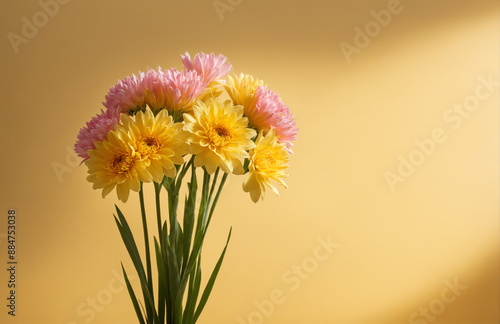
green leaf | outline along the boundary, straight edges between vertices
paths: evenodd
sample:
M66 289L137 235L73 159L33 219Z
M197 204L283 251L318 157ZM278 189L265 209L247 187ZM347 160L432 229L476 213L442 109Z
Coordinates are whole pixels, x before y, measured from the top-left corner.
M179 228L177 218L177 209L179 197L179 190L176 186L174 178L174 181L170 183L170 187L167 187L168 199L169 220L170 228L170 232L169 237L170 243L174 250L177 250L178 241L179 239L178 230Z
M210 212L207 219L209 201L208 198L208 188L209 176L204 183L202 196L202 200L200 204L200 212L198 218L198 222L193 245L193 248L186 267L186 272L189 273L192 269L198 256L201 252L202 247L204 239L208 230L209 225L216 205L220 196L223 187L227 178L228 174L224 173L215 197L211 207ZM206 220L206 223L203 221Z
M211 292L217 276L223 261L231 235L232 227L229 232L226 244L220 257L208 281L201 298L195 313L193 323L195 323L200 315L208 299Z
M202 200L204 203L203 213L201 215L201 221L199 216L198 221L198 227L201 229L205 227L207 215L207 211L209 207L210 203L210 197L209 192L210 180L211 176L208 173L205 168L203 168L204 172L204 179L202 193Z
M178 238L176 246L176 252L175 254L177 258L177 264L179 268L177 270L180 274L182 266L183 259L182 261L183 256L184 244L184 234L179 222L178 223L176 219L177 227L178 227L177 232L178 236L176 237Z
M227 178L228 174L229 173L224 173L224 174L219 185L219 187L213 202L212 203L212 207L211 205L210 211L206 225L205 229L205 233L207 230L209 225L216 206L223 188Z
M201 252L202 245L203 243L204 233L202 232L201 234L196 236L194 241L193 248L188 260L185 270L182 274L182 281L187 281L189 275L193 270L194 266L196 265L196 261L199 256Z
M140 308L135 294L129 280L125 270L122 263L122 265L121 265L128 292L130 296L136 313L140 324L145 324L144 318Z
M150 295L151 297L144 295L145 302L149 300L149 299L154 300L153 293L153 288L152 281L153 283L152 274L152 268L150 252L149 241L149 237L147 223L146 213L144 201L144 195L143 184L141 181L140 186L139 194L140 202L141 214L143 229L143 236L145 244L145 255L147 271L147 277L146 281L147 285L145 289L147 290L147 295ZM153 317L154 307L154 303L147 302L146 307L147 313L149 318Z
M166 306L165 293L166 289L165 282L166 273L163 264L163 259L160 246L156 238L154 238L156 256L158 273L158 315L161 324L163 324L165 319L165 304Z
M136 244L129 226L125 218L119 208L115 205L119 220L115 215L114 217L127 250L128 251L139 277L143 293L144 301L146 304L146 309L150 309L152 314L153 318L157 318L154 302L150 291L149 286L144 269Z
M216 171L214 175L213 182L209 193L209 197L208 200L210 201L214 191L216 184L218 176L220 170L219 166L216 170Z
M164 221L161 236L162 234L161 248L162 254L162 258L161 263L162 261L165 277L164 275L165 289L164 294L165 292L166 309L167 323L173 323L173 310L174 304L172 300L170 289L171 289L170 278L171 271L175 271L175 269L170 269L168 265L168 251L166 247L168 240L168 234L167 223L168 222Z
M114 215L115 220L124 243L139 276L145 278L145 273L141 258L136 245L133 235L127 222L125 218L119 208L115 205L118 216L118 218Z
M195 219L196 203L196 198L198 186L197 185L196 169L193 165L192 170L191 182L188 185L188 190L189 192L185 202L184 216L183 223L184 232L183 255L183 261L182 272L184 272L189 256L189 252L191 247L191 243L194 226Z
M163 256L164 265L168 270L168 292L169 296L170 308L171 316L175 317L178 312L178 306L176 303L176 298L180 283L179 270L174 250L167 239L163 241L163 251L167 252Z
M244 168L244 174L248 173L249 171L249 165L250 161L247 157L244 161L243 170Z
M189 286L187 299L184 313L183 324L192 324L193 322L194 313L199 292L201 284L201 256L199 256L196 268L196 271L190 272Z
M184 164L182 169L181 170L178 174L178 178L176 182L176 191L179 192L182 181L186 173L191 165L193 164L195 156L193 155L187 164L186 163Z
M176 319L176 323L182 323L182 316L178 316L183 314L182 313L182 305L184 293L187 286L188 280L191 276L191 273L189 273L189 276L187 275L182 276L181 279L178 289L175 302L176 306L176 315L177 313Z
M174 180L175 179L166 176L165 175L161 184L168 190L170 188L171 184Z

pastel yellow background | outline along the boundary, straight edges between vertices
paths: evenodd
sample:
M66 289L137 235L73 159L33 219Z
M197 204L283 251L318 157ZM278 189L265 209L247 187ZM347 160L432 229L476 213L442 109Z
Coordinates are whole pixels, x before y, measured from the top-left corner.
M140 221L136 194L126 205L118 202L114 193L105 199L86 182L86 171L70 151L80 127L100 110L107 90L125 76L152 68L181 67L180 53L214 52L226 55L237 73L250 73L263 79L289 106L300 130L290 162L289 189L280 189L280 198L269 192L262 203L254 204L241 189L242 177L230 177L211 225L203 253L205 281L216 261L232 225L233 235L218 280L199 323L382 324L418 323L499 323L499 85L499 3L493 0L460 1L400 0L321 1L207 0L174 1L160 0L133 1L61 0L58 9L46 21L39 1L0 1L1 62L0 67L2 109L1 128L1 168L0 269L6 268L7 246L6 242L7 210L15 208L18 219L17 317L6 316L8 271L0 271L0 323L32 324L137 323L128 294L119 280L120 260L131 273L132 268L113 219L113 204L119 204L140 238ZM341 44L353 46L357 28L364 30L368 23L372 37L346 59ZM397 174L400 161L411 157L420 164L390 187L386 172ZM40 26L23 42L14 46L7 35L23 37L23 25L35 18ZM417 141L428 142L437 128L440 141L428 155L419 155ZM399 9L377 30L373 14L389 8ZM474 102L476 97L477 110L463 115L452 111L454 105ZM318 240L335 242L337 247L320 251ZM427 320L418 312L429 307L434 311ZM454 294L447 286L455 282L461 287ZM492 79L489 91L479 79Z

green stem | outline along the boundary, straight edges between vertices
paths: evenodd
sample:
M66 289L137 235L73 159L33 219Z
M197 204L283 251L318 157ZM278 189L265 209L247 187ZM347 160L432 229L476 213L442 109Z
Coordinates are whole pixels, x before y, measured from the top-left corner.
M145 246L146 257L147 273L147 280L148 290L153 298L152 276L151 261L149 243L148 237L149 239L147 224L146 214L144 200L143 184L141 181L141 185L139 193L141 211L143 227ZM148 320L151 321L153 320L153 311L149 305L149 303L146 303L147 308Z
M204 172L204 178L202 192L202 198L205 202L205 207L203 211L202 217L201 219L200 228L204 228L204 227L206 223L207 212L210 205L210 196L209 192L210 184L210 174L205 170L207 169L203 168Z
M194 162L195 156L193 155L190 160L186 163L184 163L182 168L180 172L178 174L177 180L173 182L176 182L176 189L178 193L182 184L182 181L190 166L191 167L192 166ZM195 168L194 165L193 168Z
M208 198L207 208L205 212L205 216L204 219L206 220L208 213L208 211L211 205L212 201L213 193L217 183L217 180L220 168L217 168L215 173L211 188L209 193ZM205 223L204 224L205 226Z
M178 231L177 230L177 214L178 196L179 192L176 190L175 181L173 181L168 191L169 211L170 233L169 237L170 239L170 243L175 251L177 248Z
M213 181L212 186L210 190L209 197L209 201L210 201L214 191L218 176L220 169L219 167L218 167L215 172Z
M155 183L154 181L155 193L156 206L157 220L158 234L160 245L160 247L163 240L162 233L162 222L161 217L160 198L161 184Z
M154 183L155 191L155 196L157 219L158 234L160 245L159 243L160 249L160 255L156 257L158 258L157 262L164 263L162 258L163 254L162 248L163 244L162 225L161 212L160 199L161 183ZM158 283L158 310L159 314L160 324L163 324L165 319L165 302L164 285L162 285L163 280L159 278ZM158 273L159 276L164 276L164 273ZM166 269L163 270L166 271Z
M221 180L218 190L211 207L207 222L205 228L205 232L207 230L214 211L224 185L228 176L228 173L224 173L224 174Z

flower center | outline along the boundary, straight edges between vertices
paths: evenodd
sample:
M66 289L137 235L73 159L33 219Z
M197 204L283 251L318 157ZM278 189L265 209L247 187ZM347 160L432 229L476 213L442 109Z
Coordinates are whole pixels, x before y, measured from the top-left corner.
M232 136L230 131L225 125L215 124L210 128L208 132L208 136L210 143L211 144L216 147L221 147L227 145L230 141Z
M268 152L266 152L259 156L254 160L255 167L256 169L261 171L272 170L274 169L277 162L276 158L272 156L272 154Z
M143 156L150 156L157 153L160 149L161 145L159 141L156 137L144 137L140 139L139 143L138 152Z
M121 153L114 158L111 164L112 164L112 168L116 173L121 174L126 172L132 168L133 164L133 159L128 155Z

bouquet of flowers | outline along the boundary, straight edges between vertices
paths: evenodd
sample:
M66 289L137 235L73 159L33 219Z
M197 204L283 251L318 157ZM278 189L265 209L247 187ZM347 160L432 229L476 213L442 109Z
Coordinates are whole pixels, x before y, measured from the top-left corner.
M131 190L139 193L145 250L144 254L139 253L135 239L123 213L116 205L115 220L140 282L140 291L135 291L122 264L122 271L139 323L193 324L197 321L208 299L222 263L231 234L230 229L225 247L203 290L201 290L201 252L205 236L226 180L229 174L244 175L242 186L254 202L263 199L266 187L279 194L271 179L287 188L283 178L287 177L287 164L297 132L296 125L289 110L276 93L269 89L261 80L245 74L227 76L233 68L223 55L199 53L192 58L186 53L181 56L184 69L152 70L127 77L113 86L105 97L104 110L90 120L79 132L75 150L88 168L88 181L92 183L94 189L101 189L103 198L115 189L119 200L126 202ZM144 183L153 183L156 213L157 233L150 237L147 221L144 196ZM189 178L183 213L178 215L179 196L185 178ZM167 202L168 217L163 218L161 204ZM197 168L204 178L199 189ZM152 267L156 267L157 276L153 282Z

